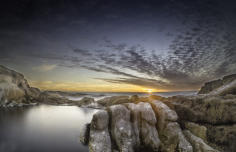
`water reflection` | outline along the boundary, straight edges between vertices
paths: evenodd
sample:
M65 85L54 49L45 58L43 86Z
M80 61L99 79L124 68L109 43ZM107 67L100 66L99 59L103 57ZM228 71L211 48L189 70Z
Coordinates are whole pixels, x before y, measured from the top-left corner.
M0 110L0 151L9 152L55 152L53 151L62 152L72 152L76 151L83 152L88 152L87 148L79 143L79 134L84 124L90 122L92 118L92 115L98 110L87 109L83 109L78 107L70 106L56 106L43 105L34 107L26 108L21 108L9 110Z

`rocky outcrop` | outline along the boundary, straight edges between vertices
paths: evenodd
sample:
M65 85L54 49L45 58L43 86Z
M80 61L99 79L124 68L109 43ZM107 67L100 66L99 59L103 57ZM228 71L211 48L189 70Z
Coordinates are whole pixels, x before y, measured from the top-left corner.
M231 83L235 80L236 80L236 74L231 75L227 76L226 76L221 79L216 80L209 82L205 83L203 87L202 87L198 93L199 94L207 94L215 90L220 88L224 88L226 86L233 86L235 87L235 83L232 85L228 85ZM236 90L235 90L236 88L234 88L233 89L234 91L232 93L236 94Z
M40 90L39 89L30 87L27 81L22 74L19 73L9 69L5 67L0 65L0 106L2 107L6 107L18 105L23 105L30 104L33 102L37 102L38 98L40 94Z
M226 152L231 152L236 150L235 144L236 136L236 96L228 94L226 95L212 95L208 94L207 96L195 96L189 97L179 96L168 98L168 101L164 101L171 105L172 109L175 110L179 117L178 121L181 125L181 127L190 131L194 136L188 134L189 137L192 137L192 142L198 141L197 146L199 150L199 145L204 147L208 149L202 142L209 145L215 149ZM189 142L193 145L194 147L193 143ZM197 138L201 139L201 141L198 139Z
M110 106L107 109L109 116L109 136L111 140L112 145L110 150L112 151L116 150L122 152L145 151L151 151L156 152L160 151L167 152L173 152L177 151L188 152L192 152L193 148L189 142L185 137L180 126L177 121L178 117L176 113L163 103L156 100L154 101L140 102L136 104L132 103L128 103ZM97 121L95 125L99 125L100 123L105 124L101 118L100 122ZM96 115L94 115L91 125L94 123L94 119L98 120ZM90 134L88 138L91 140L91 136L94 136L91 133L91 128L90 129ZM102 131L107 132L106 129ZM97 145L96 148L100 148Z
M132 103L125 103L109 106L107 108L109 119L109 123L108 128L112 146L111 145L111 150L122 151L150 151L171 152L175 152L179 151L184 152L219 152L217 151L231 152L236 150L235 144L236 136L236 96L227 94L228 95L187 96L178 96L166 98L158 96L142 97L134 96L130 99Z

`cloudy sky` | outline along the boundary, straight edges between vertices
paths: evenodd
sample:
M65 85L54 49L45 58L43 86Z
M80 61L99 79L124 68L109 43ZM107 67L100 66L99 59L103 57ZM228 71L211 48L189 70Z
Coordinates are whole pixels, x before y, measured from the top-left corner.
M81 91L144 91L148 89L155 91L169 91L198 90L206 81L219 78L225 75L236 73L236 5L233 1L211 0L111 0L14 0L8 0L0 4L0 64L11 68L24 74L29 81L31 85L43 89L58 90Z

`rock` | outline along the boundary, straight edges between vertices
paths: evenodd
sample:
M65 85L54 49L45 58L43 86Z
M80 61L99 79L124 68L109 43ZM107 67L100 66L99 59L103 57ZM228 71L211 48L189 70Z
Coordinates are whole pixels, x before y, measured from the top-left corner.
M209 93L209 95L217 95L224 96L228 94L232 94L236 95L236 80L235 80L231 82L216 89Z
M158 133L156 129L156 124L157 122L155 114L150 104L149 103L145 103L141 102L137 104L130 103L126 104L126 105L131 112L131 121L133 132L133 145L135 145L135 149L138 149L142 147L147 147L151 150L154 151L158 151L160 144L161 143L159 137ZM141 142L140 140L141 138Z
M236 150L236 141L235 143L236 139L236 124L226 124L224 125L219 125L215 126L211 125L207 125L207 134L208 142L213 144L216 147L220 149L225 152L232 152Z
M130 97L130 101L134 103L137 103L135 102L139 101L139 96L137 95L133 95Z
M118 148L119 151L124 152L133 152L133 145L134 147L132 140L132 127L130 121L130 112L125 106L121 105L113 105L108 108L109 114L110 112L111 122L111 133L112 139Z
M204 126L200 125L196 123L190 122L184 122L184 126L186 129L191 131L191 133L192 133L196 136L204 140L205 141L207 141L207 128Z
M111 152L111 141L108 129L109 116L107 112L108 111L101 110L94 114L90 127L89 145L89 151L92 152Z
M138 104L141 115L141 130L140 135L142 140L141 140L145 147L149 147L154 151L158 151L160 144L161 143L159 137L158 133L156 129L156 124L157 122L155 114L153 110L152 109L151 105L149 103L145 103L141 102Z
M232 90L234 90L235 83L234 76L232 76L221 80L224 85L220 86L215 85L213 91L211 91L206 95L182 96L177 96L165 98L158 96L143 97L133 96L131 98L123 97L111 97L100 100L100 103L106 106L109 114L108 130L109 130L112 143L111 147L112 151L130 152L137 151L150 151L173 152L219 152L217 151L231 152L236 151L235 143L236 139L236 96ZM211 92L218 92L214 94Z
M95 100L93 98L89 97L83 97L81 100L77 101L78 106L87 106L95 103ZM75 102L76 102L76 101L75 100Z
M83 128L80 133L80 142L85 145L88 145L89 141L90 129L90 124L86 124Z
M106 107L109 106L115 105L117 104L130 103L131 101L129 97L130 96L114 96L112 97L108 97L98 100L97 103L101 105Z
M224 84L223 83L221 79L217 80L216 80L209 82L205 83L203 87L202 87L198 93L199 94L205 94L209 93L215 89L220 87Z
M18 102L16 101L21 102L25 99L25 92L19 88L16 84L4 82L5 83L1 82L3 83L0 83L1 99L1 101L10 102L10 101L14 102L12 101Z
M224 97L218 96L212 96L200 97L202 96L194 97L188 97L179 96L171 98L170 97L171 102L170 102L174 108L178 115L180 120L183 121L188 121L200 123L215 124L217 124L236 123L236 98L232 99L225 99Z
M161 140L163 143L162 148L161 148L163 152L174 152L176 150L183 152L192 152L193 150L191 144L186 140L178 123L176 122L170 122L166 124L165 128L160 132L159 131Z
M232 81L236 80L236 74L232 74L234 75L231 75L223 77L223 79L216 80L209 82L205 83L203 87L202 87L198 93L199 94L207 94L221 87L227 86L228 84L234 82ZM234 93L236 93L235 91L235 87L233 92ZM235 86L235 84L233 85ZM227 93L226 91L225 93Z
M45 91L46 92L42 92L39 96L39 98L38 98L41 103L48 104L56 105L61 104L72 103L74 102L67 99L68 98L63 97L56 93L53 93Z
M133 137L132 142L133 140L134 149L139 149L141 145L140 136L140 123L141 125L140 113L139 106L136 104L132 103L128 103L126 104L125 104L130 111L131 115L131 122L133 133Z
M40 90L35 88L31 88L28 83L27 81L22 74L19 73L9 69L5 67L0 65L0 107L1 105L5 107L6 107L9 105L11 106L20 104L21 105L29 104L38 100L38 97L40 93Z
M171 110L168 106L160 101L156 100L154 100L149 103L153 106L152 107L156 114L158 121L157 125L160 132L161 130L162 132L162 130L169 121L176 122L178 118L178 117L175 111Z
M197 137L190 132L189 130L185 130L184 133L184 134L190 142L192 144L194 151L195 152L219 152L219 151L214 149L205 143L201 138Z

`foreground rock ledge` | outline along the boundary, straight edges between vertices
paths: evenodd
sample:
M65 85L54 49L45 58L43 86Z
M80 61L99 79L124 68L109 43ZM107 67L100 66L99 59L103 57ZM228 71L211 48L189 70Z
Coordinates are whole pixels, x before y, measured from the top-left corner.
M90 126L90 130L86 129L85 132L90 132L88 136L81 139L87 138L89 141L89 148L90 152L96 151L97 152L108 152L112 151L129 152L141 151L162 152L218 152L218 150L213 148L209 145L202 139L196 135L193 134L197 131L192 132L186 128L182 129L178 121L178 116L175 111L170 109L167 105L162 102L157 100L152 100L154 101L140 102L136 104L132 103L128 103L115 105L109 107L105 110L100 111L94 115Z

